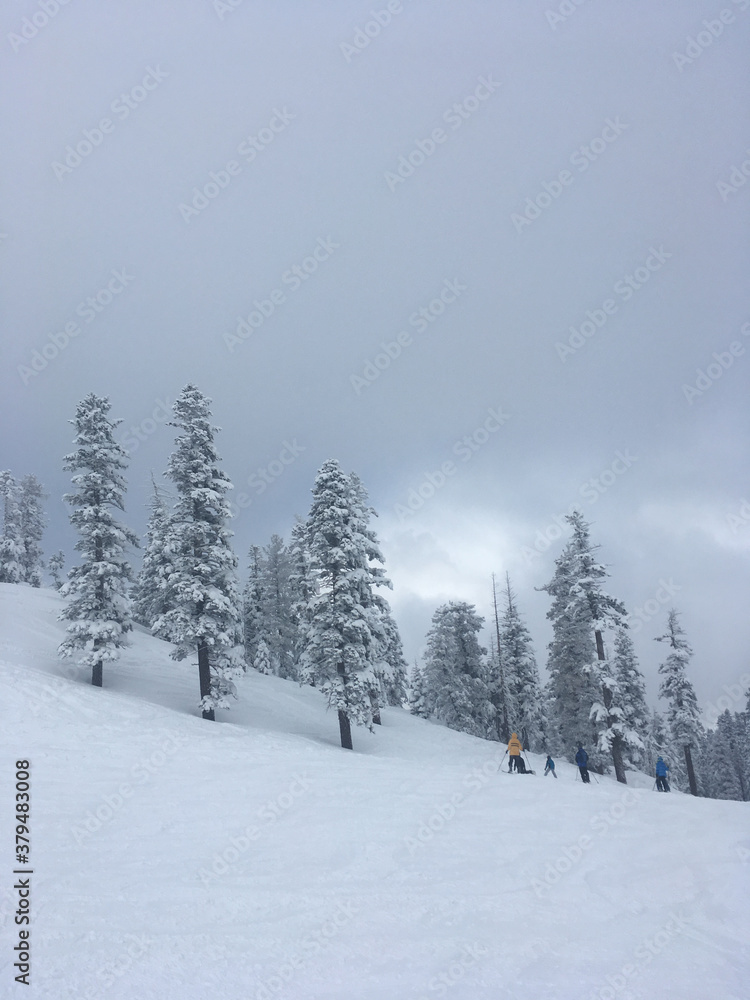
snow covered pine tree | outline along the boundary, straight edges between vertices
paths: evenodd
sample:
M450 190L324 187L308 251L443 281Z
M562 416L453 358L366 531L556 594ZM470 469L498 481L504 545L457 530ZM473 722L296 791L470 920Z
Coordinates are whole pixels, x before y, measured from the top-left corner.
M530 633L521 616L516 603L516 597L511 588L509 575L506 573L505 603L499 636L504 676L507 681L510 703L512 707L511 728L523 736L523 748L539 753L546 745L545 736L546 724L540 680Z
M21 536L20 509L19 505L20 495L20 487L9 470L0 472L0 496L3 502L4 511L3 524L3 533L0 539L0 583L18 583L22 581L23 569L22 564L24 549Z
M236 697L235 679L242 670L241 619L236 571L237 561L230 544L231 530L225 525L231 513L225 495L232 485L219 467L219 459L214 444L215 427L211 425L210 401L192 384L187 384L173 405L175 419L169 424L180 429L166 474L175 485L178 498L168 523L166 549L173 568L168 579L171 607L154 622L153 632L175 643L172 657L180 661L197 648L202 717L215 721L215 709L229 707L228 697Z
M548 665L557 724L569 756L577 745L595 743L590 756L594 765L603 764L603 753L610 750L618 781L626 782L622 754L625 732L621 709L617 701L617 686L604 653L602 631L605 626L623 626L627 617L623 604L601 590L601 581L608 575L605 567L596 561L589 535L589 525L579 511L574 511L565 518L572 527L573 535L556 561L555 575L550 583L541 588L553 597L553 606L547 614L553 625L553 638L550 644Z
M490 700L487 669L484 659L485 650L479 645L478 636L484 621L477 613L474 606L465 602L453 601L438 608L432 618L432 626L428 634L424 668L425 704L427 711L449 728L483 738L489 737L494 721L494 709Z
M650 724L650 714L646 701L644 676L640 672L631 637L625 628L617 628L614 644L613 670L618 692L618 702L622 710L622 716L626 737L623 742L623 751L625 758L632 766L642 769L648 767L648 761L645 744Z
M20 483L19 504L19 514L22 550L21 559L22 581L33 587L38 588L42 586L42 550L40 544L45 525L45 519L42 502L45 495L41 484L35 475L29 474L23 477Z
M138 546L137 536L114 519L112 509L123 510L124 479L121 472L127 465L127 454L114 438L114 432L120 421L110 421L107 416L111 408L109 400L91 393L79 403L74 421L76 451L65 457L64 469L76 473L71 479L77 491L63 497L73 508L69 519L81 536L74 548L84 557L82 563L69 571L68 581L61 589L62 596L72 598L58 617L71 623L67 628L68 637L59 645L59 654L65 658L80 648L86 651L79 663L92 667L92 684L102 687L103 663L117 660L121 647L127 645L126 633L132 629L130 603L127 592L132 570L124 554L127 545Z
M306 523L307 547L317 590L311 594L301 626L304 630L303 649L300 661L300 680L311 683L327 695L329 706L337 709L342 748L352 749L351 722L373 727L371 694L378 688L376 668L380 660L384 641L380 611L373 592L373 586L386 583L382 569L371 565L384 559L371 535L362 525L361 484L345 474L336 460L329 460L319 469L313 489L313 503Z
M690 790L693 795L698 795L697 783L692 758L691 747L700 745L703 733L697 701L693 687L686 674L686 669L693 652L686 639L676 609L672 608L668 614L667 632L655 640L667 643L671 651L658 670L662 678L658 694L668 702L667 719L672 740L683 748Z
M173 569L166 543L168 534L169 514L165 500L156 482L152 480L153 487L142 568L138 575L134 589L133 610L135 620L152 629L156 620L172 607L169 580Z

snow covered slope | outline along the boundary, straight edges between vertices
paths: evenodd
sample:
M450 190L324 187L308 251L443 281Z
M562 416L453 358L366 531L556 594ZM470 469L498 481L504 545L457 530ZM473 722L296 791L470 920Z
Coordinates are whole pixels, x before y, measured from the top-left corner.
M283 998L333 1000L414 1000L442 996L457 1000L627 1000L746 1000L750 993L750 838L748 805L652 793L650 780L640 775L626 788L607 778L588 787L575 780L575 768L559 763L559 780L541 777L541 760L532 758L536 776L498 774L499 746L452 732L391 708L374 735L355 729L355 752L339 749L337 722L317 691L251 672L241 681L241 700L214 725L197 718L197 668L170 660L168 645L139 631L118 664L105 666L104 689L94 689L55 656L63 625L55 620L61 604L55 593L0 584L0 662L3 788L10 787L15 759L28 758L32 765L32 987L14 984L13 819L7 792L0 808L3 875L0 997L224 1000Z

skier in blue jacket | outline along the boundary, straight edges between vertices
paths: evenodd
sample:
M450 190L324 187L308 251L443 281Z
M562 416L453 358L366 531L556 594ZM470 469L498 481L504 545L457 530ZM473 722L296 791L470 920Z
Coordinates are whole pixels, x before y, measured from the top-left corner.
M587 767L588 755L580 743L575 757L575 761L579 768L581 778L584 783L590 783L590 778Z
M548 755L545 763L544 776L551 772L554 778L558 778L557 777L555 769L555 764L553 760L550 755Z
M669 766L664 762L663 758L659 755L655 766L656 782L657 790L667 792L671 791L667 780L667 773L669 770Z

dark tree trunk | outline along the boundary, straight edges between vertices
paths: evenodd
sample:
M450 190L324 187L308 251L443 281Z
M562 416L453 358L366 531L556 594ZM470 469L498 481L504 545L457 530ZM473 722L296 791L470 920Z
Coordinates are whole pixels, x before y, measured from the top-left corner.
M102 688L103 684L103 661L99 660L94 665L92 669L92 685ZM104 578L100 575L97 581L97 596L99 611L103 609L105 600L104 595ZM98 539L95 546L95 561L100 564L103 560L103 543ZM96 637L93 645L95 650L100 647L101 639ZM97 506L99 502L97 494Z
M690 745L684 745L684 753L688 777L690 791L694 796L698 795L697 783L693 766Z
M622 754L621 736L616 736L613 741L611 749L614 768L616 776L618 782L627 784Z
M201 701L210 694L211 689L210 676L210 668L207 644L202 640L198 647L199 680L200 686ZM209 709L203 709L202 714L203 719L211 721L215 721L215 714L213 708Z
M351 728L349 719L347 715L343 710L339 709L338 714L340 730L341 746L346 749L353 749L351 733Z
M380 712L380 708L378 696L375 692L371 691L369 694L371 709L372 720L374 724L380 725L382 724Z
M617 781L621 783L627 784L622 754L622 740L619 735L615 735L611 745L612 758ZM598 659L601 661L605 659L603 640L601 632L598 628L595 632L595 636ZM612 692L608 687L604 686L603 691L604 705L608 712L612 702Z

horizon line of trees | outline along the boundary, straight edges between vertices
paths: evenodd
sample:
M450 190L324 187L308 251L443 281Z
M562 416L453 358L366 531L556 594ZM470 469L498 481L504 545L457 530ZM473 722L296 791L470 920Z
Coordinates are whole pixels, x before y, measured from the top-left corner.
M692 654L676 609L669 610L665 634L655 638L667 646L658 694L668 703L665 715L649 709L624 606L602 588L608 572L597 559L588 524L578 510L566 516L572 535L556 560L553 578L541 588L553 601L547 615L554 629L547 660L548 681L542 684L531 638L507 573L501 595L492 576L492 623L489 652L478 641L484 622L474 606L456 599L440 606L433 615L423 658L408 677L399 630L380 588L390 588L365 487L355 473L346 474L335 460L326 461L316 475L309 515L295 522L288 543L277 534L264 546L251 545L246 582L241 588L231 540L228 478L221 470L208 398L189 383L172 406L177 437L165 472L171 491L154 481L142 565L135 577L126 550L138 548L139 538L116 517L124 508L126 453L113 437L120 420L110 420L110 400L91 393L78 404L73 421L75 450L63 459L75 489L66 495L81 561L61 579L65 555L55 552L46 565L66 604L59 617L69 623L58 652L92 668L92 684L102 686L104 664L116 661L136 620L173 645L173 659L197 655L201 713L209 721L237 695L237 680L247 668L317 687L337 713L342 747L352 748L351 723L374 729L384 705L407 707L413 714L478 737L505 743L517 731L528 750L573 758L579 743L588 749L591 766L602 772L612 767L618 780L625 783L627 768L653 770L657 755L669 761L673 780L695 794L750 800L750 691L745 712L723 712L713 729L704 727L687 670ZM0 539L0 581L41 587L44 492L35 475L19 481L5 471L0 476L4 531Z

